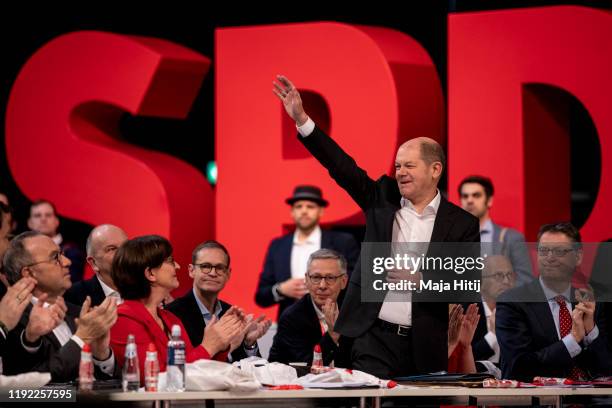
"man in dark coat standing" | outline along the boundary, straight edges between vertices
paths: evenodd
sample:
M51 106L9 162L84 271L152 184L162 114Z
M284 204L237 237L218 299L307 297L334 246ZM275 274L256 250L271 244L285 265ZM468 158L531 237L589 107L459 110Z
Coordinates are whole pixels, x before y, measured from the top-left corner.
M316 159L326 168L337 183L346 190L364 212L366 219L365 242L382 243L474 242L480 241L478 219L444 199L437 188L445 163L445 155L440 145L432 139L422 137L409 140L399 147L395 160L395 180L385 175L376 180L371 179L364 170L309 118L303 108L299 92L287 78L278 75L273 91L282 102L288 115L296 122L300 140ZM354 338L352 353L352 367L385 378L445 370L448 366L447 353L448 307L446 303L412 302L412 293L388 291L383 302L362 302L362 271L359 261L354 271L334 330L347 337ZM388 283L411 280L417 284L419 273L391 270L385 276Z

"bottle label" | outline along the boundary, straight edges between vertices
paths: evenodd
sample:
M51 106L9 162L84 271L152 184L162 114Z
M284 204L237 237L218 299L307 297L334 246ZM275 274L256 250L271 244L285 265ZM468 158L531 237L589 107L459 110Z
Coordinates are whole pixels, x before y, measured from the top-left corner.
M174 355L174 364L177 365L184 365L185 363L185 350L183 349L176 349Z

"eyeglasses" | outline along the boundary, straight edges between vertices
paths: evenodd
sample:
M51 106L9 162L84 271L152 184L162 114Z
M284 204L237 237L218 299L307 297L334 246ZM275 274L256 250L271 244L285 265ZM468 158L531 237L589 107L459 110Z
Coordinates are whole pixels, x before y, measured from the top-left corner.
M194 266L199 268L202 272L206 274L210 274L211 273L213 269L219 274L224 274L229 270L228 266L223 264L218 264L202 263L200 264L194 264Z
M512 271L507 272L503 272L498 272L485 275L482 275L482 278L495 278L495 280L502 281L505 279L512 281L514 278L514 272Z
M62 251L54 252L49 259L32 263L27 265L25 265L25 267L29 267L37 265L43 263L54 263L61 266L62 262L61 261L63 256L65 256L63 249Z
M326 284L327 284L331 285L336 283L338 279L345 275L345 274L325 276L315 275L309 275L307 274L308 279L314 284L320 284L322 280L325 280Z
M171 254L170 256L165 259L164 262L165 263L169 263L167 264L173 265L175 264L175 260Z
M548 256L549 253L552 253L554 257L562 257L569 253L574 251L574 249L572 248L563 248L557 247L553 248L543 247L538 247L538 255L544 257Z

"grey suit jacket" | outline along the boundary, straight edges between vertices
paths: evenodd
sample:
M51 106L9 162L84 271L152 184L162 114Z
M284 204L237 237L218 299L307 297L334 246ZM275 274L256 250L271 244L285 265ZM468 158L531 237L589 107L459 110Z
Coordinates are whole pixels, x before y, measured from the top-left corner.
M532 281L534 278L531 262L527 245L525 241L524 235L515 229L511 228L506 228L494 223L493 224L493 254L501 254L507 256L510 260L514 270L517 275L516 287ZM500 236L504 228L506 229L502 243L500 243Z

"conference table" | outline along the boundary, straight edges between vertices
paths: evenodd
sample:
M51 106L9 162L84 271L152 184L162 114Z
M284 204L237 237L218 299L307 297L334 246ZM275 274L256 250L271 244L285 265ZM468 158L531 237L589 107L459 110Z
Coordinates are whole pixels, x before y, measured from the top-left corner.
M176 402L183 406L184 402L190 401L195 405L212 407L216 404L223 406L227 405L251 407L257 406L268 407L342 405L379 408L383 399L408 399L408 405L418 404L467 405L549 405L561 407L564 399L571 397L572 403L594 397L611 397L612 388L568 388L548 387L526 388L477 388L437 386L433 387L405 387L401 386L390 389L315 389L293 390L259 390L247 393L240 393L224 391L212 391L158 392L154 393L136 392L127 393L119 392L109 392L107 398L115 403L130 402L142 402L157 407L169 407Z

